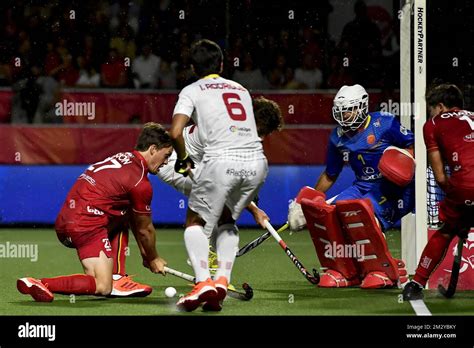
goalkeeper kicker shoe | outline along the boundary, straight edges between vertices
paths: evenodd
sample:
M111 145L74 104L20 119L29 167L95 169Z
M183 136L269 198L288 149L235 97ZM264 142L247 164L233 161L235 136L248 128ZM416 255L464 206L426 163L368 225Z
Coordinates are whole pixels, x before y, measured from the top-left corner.
M411 281L407 284L406 284L404 288L402 293L403 295L403 300L406 301L418 300L423 299L424 295L423 294L423 287L415 281Z
M198 282L194 287L192 291L179 299L176 305L177 305L178 309L188 311L188 312L193 311L197 308L203 303L214 299L217 295L217 291L214 283L210 277L206 281Z
M152 291L152 287L134 281L131 276L125 275L113 275L113 287L111 292L110 297L145 297L149 295Z
M52 302L54 298L53 293L39 280L32 278L26 277L28 278L22 278L17 280L17 288L19 292L23 294L27 294L31 295L34 300L38 302Z

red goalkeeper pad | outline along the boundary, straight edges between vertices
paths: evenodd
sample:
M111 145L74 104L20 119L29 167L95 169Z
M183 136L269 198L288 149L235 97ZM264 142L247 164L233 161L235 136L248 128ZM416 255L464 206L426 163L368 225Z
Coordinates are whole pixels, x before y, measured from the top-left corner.
M412 181L415 171L415 160L412 155L408 150L392 146L389 146L384 152L379 162L378 168L383 176L388 180L402 187L407 186Z
M392 257L390 253L384 236L376 220L371 203L368 199L357 199L353 200L343 200L336 202L336 209L346 237L351 240L353 244L363 245L363 261L359 261L359 267L363 277L372 272L384 272L393 282L397 282L399 276L397 263Z
M355 283L360 283L358 278L359 272L356 260L350 257L336 257L335 252L327 253L336 246L343 246L349 244L343 234L339 220L336 211L336 206L327 204L323 198L316 198L312 200L303 199L301 205L307 222L307 226L313 242L321 267L339 272L348 281L348 285Z

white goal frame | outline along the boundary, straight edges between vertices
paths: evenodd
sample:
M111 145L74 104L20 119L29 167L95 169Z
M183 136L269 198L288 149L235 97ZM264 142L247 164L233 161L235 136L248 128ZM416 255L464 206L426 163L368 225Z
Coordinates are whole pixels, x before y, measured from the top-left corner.
M406 263L408 274L414 274L418 261L427 242L428 231L427 214L427 184L426 177L427 159L423 136L423 126L426 120L426 103L425 99L426 81L426 0L406 0L402 5L399 13L400 25L400 92L401 112L400 117L402 125L414 132L415 138L415 154L416 160L415 183L415 214L410 214L402 219L401 236L401 256ZM413 70L413 81L411 79Z

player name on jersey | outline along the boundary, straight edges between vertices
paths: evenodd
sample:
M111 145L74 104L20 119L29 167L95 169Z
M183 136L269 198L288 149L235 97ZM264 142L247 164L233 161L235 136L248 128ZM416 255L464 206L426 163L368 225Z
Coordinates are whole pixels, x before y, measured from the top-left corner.
M230 83L207 83L205 84L200 84L199 86L202 91L208 90L223 89L228 89L246 91L246 89L241 86L229 84Z

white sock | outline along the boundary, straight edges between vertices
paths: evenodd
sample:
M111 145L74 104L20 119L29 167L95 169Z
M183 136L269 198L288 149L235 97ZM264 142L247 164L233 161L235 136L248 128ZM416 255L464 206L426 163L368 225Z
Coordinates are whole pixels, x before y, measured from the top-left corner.
M225 276L230 283L232 268L235 260L239 242L239 233L237 226L234 224L225 224L218 227L216 242L216 249L218 260L218 264L219 266L215 276L216 281L220 276Z
M203 231L203 226L193 225L185 229L184 235L184 239L189 258L193 267L197 282L205 281L210 278L210 274L208 265L209 245L208 239Z

